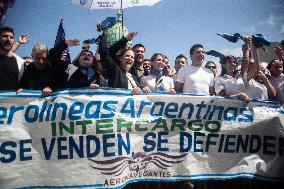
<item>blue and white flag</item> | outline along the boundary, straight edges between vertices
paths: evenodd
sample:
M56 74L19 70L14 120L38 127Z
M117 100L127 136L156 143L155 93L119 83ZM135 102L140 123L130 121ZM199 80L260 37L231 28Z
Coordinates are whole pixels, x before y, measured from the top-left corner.
M55 41L54 47L56 47L58 44L66 39L65 37L65 33L63 23L63 19L61 19L58 29L57 34ZM69 48L67 47L63 52L61 58L66 64L70 64L71 62Z
M114 9L127 8L135 6L152 6L162 0L122 0L72 0L71 4L75 4L91 9L106 9L104 8Z

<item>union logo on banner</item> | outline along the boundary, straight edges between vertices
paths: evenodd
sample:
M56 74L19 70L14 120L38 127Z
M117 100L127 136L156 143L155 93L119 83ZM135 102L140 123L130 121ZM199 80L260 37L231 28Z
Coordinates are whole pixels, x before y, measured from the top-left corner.
M188 153L183 154L175 156L159 152L153 153L147 155L146 153L142 152L135 153L133 152L131 157L118 157L113 159L102 161L95 160L93 159L88 159L92 162L96 164L91 165L92 168L101 171L101 174L108 175L113 175L118 176L122 174L127 168L131 171L139 172L147 167L149 163L151 163L161 169L166 169L180 163L184 160L184 158Z
M83 5L87 3L89 1L87 0L80 0L80 4Z

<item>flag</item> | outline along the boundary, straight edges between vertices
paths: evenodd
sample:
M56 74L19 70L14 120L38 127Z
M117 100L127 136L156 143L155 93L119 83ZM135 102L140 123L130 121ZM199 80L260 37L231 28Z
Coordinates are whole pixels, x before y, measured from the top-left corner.
M65 33L63 23L63 19L61 19L58 29L57 34L55 41L54 47L56 47L60 42L65 41L66 37L65 39ZM63 52L61 58L66 64L70 64L71 62L69 48L67 47Z
M236 43L240 38L241 40L241 35L239 33L229 34L226 33L222 34L218 34L220 33L216 34L222 37L231 42Z
M162 0L72 0L71 4L74 4L82 6L86 8L93 9L106 9L104 8L113 9L119 9L122 7L123 9L135 6L152 6Z
M225 55L217 51L212 49L212 50L206 52L207 56L208 55L214 56L220 58L220 63L223 63L225 59Z
M252 36L252 43L257 47L270 46L270 43L263 34L255 34L253 35Z

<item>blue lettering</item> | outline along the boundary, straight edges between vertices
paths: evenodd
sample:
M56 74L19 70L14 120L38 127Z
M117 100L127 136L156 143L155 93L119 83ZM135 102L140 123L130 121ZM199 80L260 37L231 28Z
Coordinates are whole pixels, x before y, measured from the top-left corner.
M180 132L180 143L179 141L180 150L178 151L182 152L186 152L190 151L190 150L192 147L192 135L190 133L184 132ZM186 145L185 140L187 140L187 144Z
M21 140L20 143L20 161L25 161L32 160L32 156L25 156L25 152L31 152L31 148L29 147L30 148L25 148L25 146L23 145L27 144L31 144L32 142L32 140L30 139L26 139L28 140Z
M92 101L88 103L85 110L85 117L88 119L92 119L99 118L99 116L101 105L101 101ZM96 106L96 107L95 111L91 112L90 111L90 110L92 106Z
M117 133L118 143L118 153L121 157L122 153L122 149L124 149L128 155L129 153L130 155L130 150L131 146L130 144L129 133L126 133L126 144L125 141L124 141L122 136L120 132L118 135Z
M205 133L195 132L194 133L194 152L203 152L203 149L201 148L197 148L198 143L199 144L202 145L203 143L203 141L201 140L196 139L199 137L201 137L205 136Z
M236 135L227 135L226 142L225 140L224 152L227 153L233 153L236 151L233 149L229 149L230 146L235 146L235 141L230 141L230 139L235 139L236 137Z
M36 121L37 121L37 120L39 113L39 107L35 105L32 105L28 106L25 112L25 121L28 123L32 123ZM30 112L33 112L33 115L30 117L29 118Z
M0 113L1 111L0 115L0 119L1 119L6 118L7 114L7 108L3 107L0 107ZM1 120L0 120L0 124L3 124L5 122Z
M70 120L77 120L81 119L82 113L84 108L84 104L81 102L74 102L71 106L69 110L69 116L68 116ZM77 108L78 106L78 110Z
M172 102L168 104L165 109L165 116L169 118L175 118L178 116L169 114L170 113L177 113L178 111L178 105L179 104L175 103Z
M106 134L104 135L103 136L103 147L104 157L110 157L115 156L115 152L108 152L108 148L110 147L114 147L115 145L115 143L113 142L109 142L106 140L115 138L115 135L113 134Z
M163 147L162 148L162 144L167 144L168 142L168 140L166 139L162 139L162 136L165 135L167 136L169 133L170 132L159 132L158 135L157 150L158 151L166 151L164 152L169 151L169 148Z
M15 142L11 141L6 141L8 142L2 142L4 143L0 144L0 154L7 155L9 155L9 157L0 157L0 162L4 163L8 163L13 162L16 158L16 153L15 151L6 149L7 148L14 148L18 145Z
M47 146L45 138L41 138L43 149L45 157L46 160L50 160L51 155L53 150L56 138L52 138L51 141L50 146L49 144L49 148L47 148Z
M154 139L156 138L156 133L152 132L147 133L144 137L144 144L148 146L143 146L143 150L146 152L149 152L154 150L156 145L156 144L154 140L151 140L149 139L150 137Z
M120 113L123 114L130 114L130 115L133 119L135 116L134 103L134 99L132 98L128 98L122 107ZM126 108L129 106L129 109Z
M109 114L103 114L102 113L101 118L112 118L115 114L116 111L114 110L116 109L108 105L111 105L118 104L118 101L107 101L105 102L104 102L103 106L104 110L106 110L110 112Z

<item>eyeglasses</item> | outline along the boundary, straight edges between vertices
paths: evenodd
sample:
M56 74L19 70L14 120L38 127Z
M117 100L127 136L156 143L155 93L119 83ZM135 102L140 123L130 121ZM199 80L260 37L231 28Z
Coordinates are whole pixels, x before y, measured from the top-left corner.
M277 64L281 66L284 64L280 61L275 61L271 64L274 65L276 65Z
M206 66L206 68L211 69L216 69L216 66Z
M86 56L93 57L93 54L89 52L82 52L80 56Z

